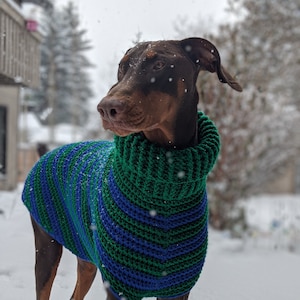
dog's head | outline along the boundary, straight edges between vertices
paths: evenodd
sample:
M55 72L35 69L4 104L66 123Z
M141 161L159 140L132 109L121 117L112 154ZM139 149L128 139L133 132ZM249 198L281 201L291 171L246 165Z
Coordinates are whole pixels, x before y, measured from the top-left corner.
M137 132L147 132L159 129L167 131L170 126L175 122L179 111L187 109L188 113L195 110L198 102L198 96L195 84L200 70L218 73L217 74L221 83L226 83L232 88L238 91L242 91L241 87L222 65L218 49L210 42L201 38L189 38L179 41L160 41L140 43L127 51L119 63L118 80L98 105L98 110L102 118L104 128L112 130L116 134L122 136Z

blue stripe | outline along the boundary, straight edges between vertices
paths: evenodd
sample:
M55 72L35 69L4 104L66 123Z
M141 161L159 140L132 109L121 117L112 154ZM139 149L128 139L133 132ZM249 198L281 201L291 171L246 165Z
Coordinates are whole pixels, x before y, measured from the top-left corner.
M103 269L108 270L111 275L125 285L129 286L141 291L150 291L157 295L157 291L171 287L175 285L181 285L191 280L201 272L205 259L200 260L186 270L184 270L164 276L160 277L156 277L145 273L133 270L127 267L112 260L106 252L101 243L98 236L95 241L101 257L102 265L98 267L103 270Z
M157 227L166 231L174 229L178 227L186 225L193 222L197 220L201 217L206 213L207 201L207 197L205 189L201 200L199 200L199 204L189 210L178 213L169 217L165 217L157 214L153 218L150 214L150 212L132 204L122 193L117 185L113 174L113 170L111 170L108 177L108 184L115 203L119 208L122 211L131 218L139 222L144 223L148 225L153 227Z

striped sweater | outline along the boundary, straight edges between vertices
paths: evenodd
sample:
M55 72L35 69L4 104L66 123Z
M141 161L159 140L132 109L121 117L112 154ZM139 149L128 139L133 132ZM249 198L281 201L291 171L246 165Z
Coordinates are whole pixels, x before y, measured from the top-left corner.
M108 282L113 293L129 300L139 300L145 297L156 297L167 298L174 297L187 293L194 285L200 275L205 260L207 245L207 230L208 210L206 192L206 177L216 162L220 144L217 129L210 119L200 112L198 117L199 141L198 146L179 150L169 150L151 143L139 134L133 134L126 137L115 137L114 142L99 141L75 143L58 148L44 155L30 172L25 183L22 199L33 217L52 237L79 257L95 264L101 272L104 281Z

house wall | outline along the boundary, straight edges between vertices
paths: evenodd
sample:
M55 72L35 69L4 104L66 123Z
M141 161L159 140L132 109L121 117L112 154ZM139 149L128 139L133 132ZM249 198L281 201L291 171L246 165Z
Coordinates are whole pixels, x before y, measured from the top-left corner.
M19 87L15 86L4 86L0 85L0 105L7 108L6 125L6 129L7 131L5 135L6 139L5 148L5 166L6 164L5 173L0 178L0 189L9 190L13 189L16 187L18 179L18 120L19 98Z
M21 147L19 148L18 157L18 181L20 182L24 182L28 174L28 173L39 158L36 145L26 145L26 147Z
M0 0L0 84L19 85L20 84L34 88L39 87L39 74L40 54L40 50L39 48L42 36L39 32L29 32L25 26L25 21L23 17L15 7L11 5L12 3L4 0Z

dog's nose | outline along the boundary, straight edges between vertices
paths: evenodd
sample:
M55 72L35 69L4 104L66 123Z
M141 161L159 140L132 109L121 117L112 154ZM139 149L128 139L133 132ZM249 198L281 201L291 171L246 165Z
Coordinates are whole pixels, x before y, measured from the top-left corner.
M110 120L115 120L119 118L125 110L125 105L122 101L105 97L100 102L97 107L97 109L103 119Z

